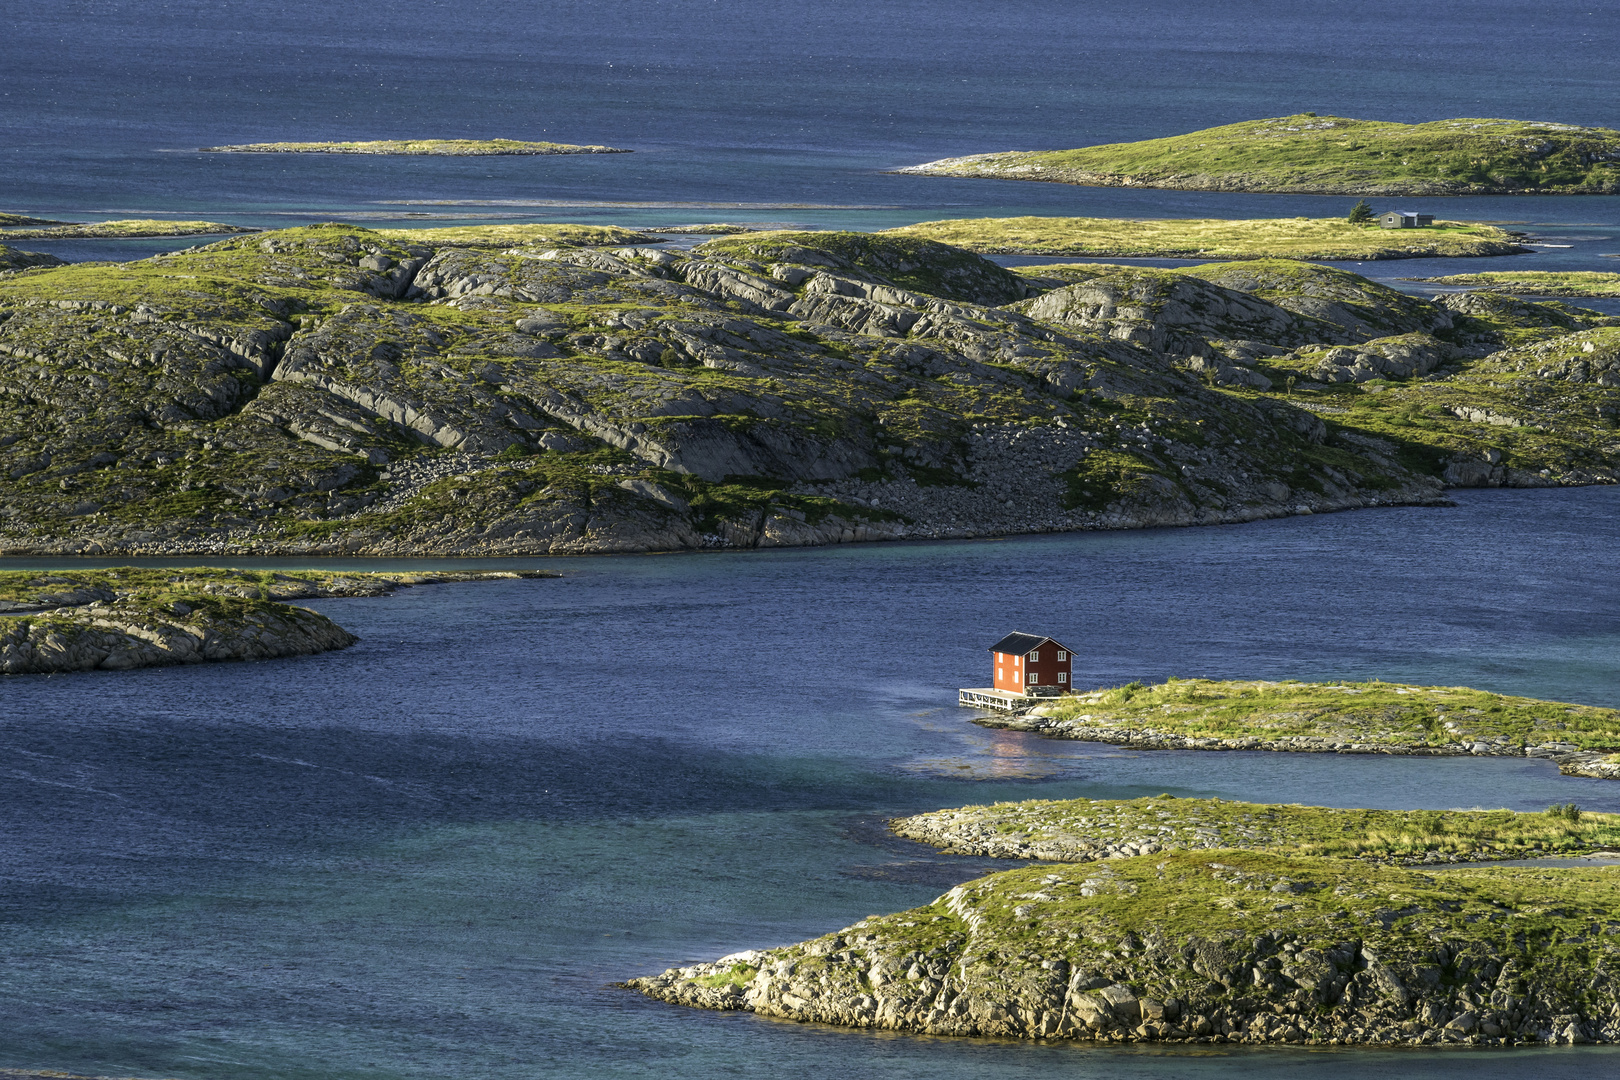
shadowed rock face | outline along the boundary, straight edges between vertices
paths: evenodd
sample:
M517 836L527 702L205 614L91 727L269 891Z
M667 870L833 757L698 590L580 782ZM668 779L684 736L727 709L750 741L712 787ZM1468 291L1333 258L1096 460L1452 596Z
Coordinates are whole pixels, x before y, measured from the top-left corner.
M1431 334L1451 329L1453 322L1447 310L1427 300L1404 294L1346 271L1288 260L1257 260L1188 268L1183 272L1222 287L1251 295L1317 324L1334 328L1336 335L1312 339L1317 343L1352 344L1376 338L1415 333Z
M703 244L697 251L727 260L749 259L771 264L827 269L880 285L895 286L962 303L992 306L1010 303L1029 296L1032 291L1025 280L981 256L936 241L848 232L757 233Z
M1340 328L1296 315L1270 302L1180 273L1148 270L1122 270L1054 290L1026 304L1024 309L1032 318L1097 331L1158 353L1200 355L1213 350L1215 341L1256 340L1280 347L1344 336Z
M24 251L0 244L0 273L36 267L46 267L64 265L65 261L56 256L44 253Z
M195 550L518 553L652 550L1215 522L1397 502L1434 502L1446 461L1429 468L1398 439L1316 419L1280 394L1285 377L1355 385L1473 361L1506 344L1592 330L1592 318L1535 305L1468 315L1393 293L1342 272L1246 265L1177 272L1112 269L1030 299L1052 283L1029 282L975 255L930 242L839 233L751 234L685 253L648 248L443 248L403 245L346 225L247 236L133 263L66 266L0 278L0 551L173 552ZM1596 478L1597 458L1562 482Z
M1362 383L1377 378L1403 378L1428 374L1459 355L1459 349L1426 334L1410 334L1365 342L1356 346L1331 348L1307 347L1290 354L1289 360L1307 366L1310 377L1325 383Z

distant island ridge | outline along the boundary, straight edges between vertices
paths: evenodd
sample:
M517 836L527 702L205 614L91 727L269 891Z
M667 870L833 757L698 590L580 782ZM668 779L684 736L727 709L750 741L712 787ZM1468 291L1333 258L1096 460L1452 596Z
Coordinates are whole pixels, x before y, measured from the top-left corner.
M1613 194L1620 191L1620 130L1508 119L1454 119L1408 124L1306 114L1247 121L1164 138L1053 151L987 153L943 159L898 170L902 173L1185 190L1386 196L1499 194Z

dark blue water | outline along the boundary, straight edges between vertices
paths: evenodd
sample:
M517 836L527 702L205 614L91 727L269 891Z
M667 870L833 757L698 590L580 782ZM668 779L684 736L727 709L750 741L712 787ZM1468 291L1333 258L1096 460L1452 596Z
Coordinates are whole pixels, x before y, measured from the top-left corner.
M1432 3L1241 0L1211 6L1180 0L822 0L625 0L621 3L409 0L377 5L290 0L62 0L6 8L0 53L0 208L77 219L158 214L270 226L321 220L400 221L571 220L646 226L727 219L870 229L941 217L1022 214L1233 217L1344 213L1351 199L1132 191L887 175L883 170L945 156L991 150L1057 148L1150 137L1302 110L1409 122L1459 116L1502 116L1611 126L1620 65L1620 9L1582 0L1448 0ZM1572 246L1493 263L1524 269L1613 268L1601 255L1620 252L1620 200L1610 197L1403 199L1401 207L1455 217L1526 222ZM194 147L230 142L429 136L534 138L632 147L629 157L429 159L198 155ZM72 258L124 258L177 244L33 244Z
M1539 808L1556 801L1620 811L1620 784L1564 777L1543 761L1383 759L1324 755L1139 753L978 729L953 704L955 687L984 681L987 644L1012 627L1050 632L1075 648L1079 677L1100 683L1178 675L1394 679L1475 686L1605 705L1620 704L1619 489L1463 493L1458 509L1390 509L1218 528L692 556L550 560L565 578L412 589L389 598L319 603L364 639L347 652L280 662L5 680L0 695L0 1065L197 1080L300 1078L847 1076L1073 1077L1406 1076L1577 1076L1620 1065L1608 1052L1467 1054L1201 1053L1054 1047L866 1034L679 1009L613 990L611 981L738 949L786 943L931 899L991 863L947 858L885 836L881 821L897 813L1009 798L1181 794L1354 806Z

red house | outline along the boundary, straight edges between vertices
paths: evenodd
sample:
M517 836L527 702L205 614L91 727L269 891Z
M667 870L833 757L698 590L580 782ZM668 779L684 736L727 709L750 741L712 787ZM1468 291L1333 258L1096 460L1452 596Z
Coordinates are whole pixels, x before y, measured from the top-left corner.
M994 689L1022 694L1033 693L1037 687L1045 688L1045 692L1066 692L1070 689L1071 655L1067 648L1050 637L1013 632L989 648L994 655Z

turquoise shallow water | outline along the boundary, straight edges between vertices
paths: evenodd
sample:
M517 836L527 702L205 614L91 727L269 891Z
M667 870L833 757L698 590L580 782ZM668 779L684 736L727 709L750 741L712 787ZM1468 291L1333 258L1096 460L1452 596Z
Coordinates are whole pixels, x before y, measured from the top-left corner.
M1473 685L1603 704L1620 702L1616 489L1462 493L1459 508L1382 510L1217 528L717 555L551 560L564 579L418 588L384 599L319 603L364 639L348 651L282 662L7 680L0 688L0 1065L193 1080L324 1077L915 1076L1235 1077L1241 1074L1587 1076L1620 1062L1611 1052L1422 1053L1193 1052L1036 1046L860 1033L679 1009L614 990L613 980L735 950L793 941L930 899L995 863L947 858L887 836L881 822L896 813L995 799L1174 792L1337 805L1541 807L1555 801L1620 811L1620 785L1560 776L1544 761L1385 759L1323 755L1140 753L975 728L952 703L954 689L981 674L985 644L1013 626L1051 632L1072 646L1095 683L1178 674L1393 678Z

